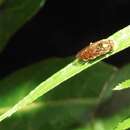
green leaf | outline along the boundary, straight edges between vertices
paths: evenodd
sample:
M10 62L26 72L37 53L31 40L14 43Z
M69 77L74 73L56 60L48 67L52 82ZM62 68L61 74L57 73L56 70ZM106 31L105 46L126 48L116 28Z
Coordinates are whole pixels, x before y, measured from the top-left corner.
M88 130L113 130L117 127L118 123L123 121L123 120L128 118L129 116L130 118L130 100L129 102L130 96L130 91L128 88L127 90L117 91L113 91L112 95L103 103L98 107L98 110L94 111L93 111L96 116L92 116L88 123L86 123L85 127L81 127ZM117 83L121 82L129 78L130 76L129 69L130 71L130 64L127 65L123 67L119 70L117 70L117 71L113 77L110 83L109 84L110 89L114 87ZM123 130L122 128L121 130Z
M54 74L46 80L44 81L40 84L34 89L26 96L21 100L13 107L8 111L2 115L0 117L0 121L1 121L10 116L14 113L22 108L23 108L27 105L31 103L44 94L53 89L60 84L70 78L84 70L97 63L103 59L104 59L126 48L130 46L130 26L127 26L127 27L121 30L109 37L109 39L113 40L115 44L114 43L114 47L112 53L107 54L89 62L83 63L78 60L77 59L72 62L65 67Z
M2 7L6 1L7 0L0 0L0 7Z
M128 130L126 129L130 128L130 118L129 118L125 120L120 123L119 123L117 128L114 129L116 130Z
M129 64L125 66L119 71L117 76L115 77L113 87L114 90L120 90L124 89L129 88L130 84L130 80L128 80L130 77L130 72L129 74L130 69L130 65Z
M0 51L2 51L2 50L11 36L26 22L41 8L41 6L43 6L45 2L45 0L0 0Z
M33 103L23 108L16 115L11 118L0 123L0 128L3 130L12 129L16 129L21 130L25 129L26 130L32 129L33 130L37 130L35 129L41 130L45 129L50 130L72 130L73 127L78 127L84 122L84 118L89 118L89 113L92 109L94 107L99 103L98 98L101 92L104 87L110 87L109 84L112 75L116 74L115 67L101 62L90 68L84 71L78 75L59 85L59 87L54 89L48 93L41 97ZM45 61L41 62L26 68L18 71L14 73L0 81L1 90L0 93L1 96L0 101L0 112L3 112L11 108L11 106L24 97L31 90L38 84L56 71L63 67L68 63L74 59L71 58L64 59L52 59ZM77 126L73 125L77 123Z
M113 97L113 99L116 101L112 101L111 99L111 103L109 102L110 104L105 106L106 111L103 110L103 108L101 108L101 111L104 111L104 115L102 117L101 115L96 117L93 117L89 122L88 124L87 122L87 126L82 130L86 129L89 130L108 130L106 129L111 130L128 130L126 129L130 128L130 118L128 118L130 116L130 102L128 106L128 99L127 101L127 105L125 102L124 104L122 103L123 101L119 101L121 100L120 99L125 97L126 96L121 96L119 100L115 100ZM118 106L119 103L120 102L121 102L122 105L123 106L121 110L118 110L118 107L117 108L116 105ZM127 118L129 119L125 120L123 119L126 119ZM129 92L130 94L130 91ZM129 97L130 99L130 96Z
M128 80L127 80L123 82L118 84L113 90L119 90L126 89L130 87L130 79Z

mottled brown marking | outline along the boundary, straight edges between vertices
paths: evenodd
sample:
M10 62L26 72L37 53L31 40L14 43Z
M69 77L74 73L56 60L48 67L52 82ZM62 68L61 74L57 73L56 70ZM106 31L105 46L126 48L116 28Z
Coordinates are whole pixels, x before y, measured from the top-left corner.
M109 52L113 50L114 42L112 40L106 39L102 39L104 40L100 40L96 42L92 43L90 43L90 45L84 48L80 51L77 53L76 58L81 59L79 60L87 61L92 60Z

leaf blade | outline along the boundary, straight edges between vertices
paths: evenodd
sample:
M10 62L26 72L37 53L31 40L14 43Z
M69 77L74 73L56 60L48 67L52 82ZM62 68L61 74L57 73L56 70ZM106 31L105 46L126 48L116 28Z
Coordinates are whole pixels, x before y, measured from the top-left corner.
M58 85L70 78L77 74L93 65L106 58L130 46L130 26L127 26L127 27L117 32L108 38L114 40L115 44L115 46L113 52L109 54L105 55L94 60L93 61L82 64L77 60L77 59L72 62L65 67L54 74L51 77L44 81L40 84L26 96L21 100L11 109L2 115L0 117L0 121L1 121L10 116L17 111L28 104L32 103L35 100L46 93L54 88Z
M46 0L35 0L37 1L27 0L23 1L19 0L15 1L17 0L12 1L2 0L1 3L2 1L0 9L0 51L2 51L5 46L12 35L27 21L33 16L34 16L39 9L45 4Z
M129 79L125 81L121 83L119 83L115 88L114 86L113 90L121 90L126 89L130 87L130 79Z

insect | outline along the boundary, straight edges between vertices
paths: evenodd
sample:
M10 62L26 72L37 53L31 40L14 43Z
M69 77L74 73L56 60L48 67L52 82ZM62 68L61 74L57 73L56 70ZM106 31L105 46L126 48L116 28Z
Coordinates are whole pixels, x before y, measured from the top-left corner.
M84 48L80 51L77 53L76 58L81 60L86 61L92 60L107 53L112 51L114 46L114 42L111 40L107 39L104 39L97 41L93 43L90 43L90 45Z

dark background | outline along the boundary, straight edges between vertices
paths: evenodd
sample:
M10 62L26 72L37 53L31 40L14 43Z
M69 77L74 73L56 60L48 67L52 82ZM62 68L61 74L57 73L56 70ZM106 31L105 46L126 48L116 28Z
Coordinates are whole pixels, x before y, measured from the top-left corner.
M17 69L36 62L42 60L52 57L65 57L74 55L82 48L87 45L91 41L93 41L108 37L110 35L116 31L130 24L130 0L82 0L78 1L74 0L48 0L45 6L29 21L20 29L17 32L10 40L8 44L5 49L0 56L0 60L1 64L0 71L1 72L0 76L2 76L12 72ZM126 49L126 50L111 57L104 61L113 64L119 67L129 62L130 54L130 49Z

